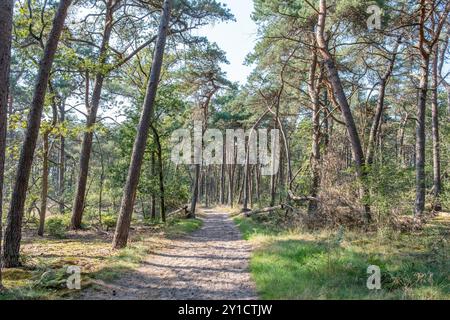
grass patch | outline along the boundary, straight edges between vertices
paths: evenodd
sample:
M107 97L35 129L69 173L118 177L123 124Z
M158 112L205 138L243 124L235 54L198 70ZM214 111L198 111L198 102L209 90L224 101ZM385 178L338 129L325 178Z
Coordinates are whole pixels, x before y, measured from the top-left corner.
M180 236L188 234L202 227L203 221L199 219L176 219L171 221L170 221L168 225L167 232L168 236L171 237Z
M433 220L423 231L412 234L401 234L386 230L371 234L364 234L342 230L314 232L308 232L296 230L281 230L265 222L261 223L250 218L235 217L235 220L245 238L252 242L256 248L251 258L250 269L260 297L264 299L450 299L450 266L449 247L450 221ZM378 265L382 270L382 290L367 290L366 283L368 277L367 270L368 265Z
M244 239L248 240L255 237L262 236L274 235L283 231L276 226L270 221L264 220L256 221L250 218L244 217L240 215L233 218L234 222L236 223L240 230Z

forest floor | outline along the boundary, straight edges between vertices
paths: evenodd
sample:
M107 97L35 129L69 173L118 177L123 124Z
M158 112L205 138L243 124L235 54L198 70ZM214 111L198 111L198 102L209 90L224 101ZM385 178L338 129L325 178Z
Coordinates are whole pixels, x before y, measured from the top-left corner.
M130 243L125 250L111 251L112 232L97 232L91 229L79 232L71 232L63 239L37 237L34 230L25 230L21 252L23 267L4 270L4 283L9 291L0 295L1 299L236 299L450 299L450 215L444 213L431 219L422 229L411 232L397 232L388 228L366 233L342 229L309 231L298 227L281 212L262 217L246 218L236 212L231 220L228 208L201 209L200 219L171 219L167 224L153 223L146 225L139 223L133 225ZM82 273L82 291L66 289L67 269L69 265L81 267ZM381 268L381 290L369 290L366 285L368 277L367 269L370 264Z
M126 272L113 282L98 284L80 292L79 299L173 299L212 299L217 300L242 299L256 299L257 295L248 268L248 263L251 253L251 244L243 240L239 231L227 213L213 209L203 209L202 215L203 224L201 228L188 235L174 239L162 248L151 253L140 267L130 272Z
M116 251L112 250L111 245L114 230L104 231L98 231L92 228L80 231L70 231L62 238L48 236L38 237L34 228L24 228L21 249L21 260L22 266L18 268L3 269L3 283L7 290L0 294L0 300L19 299L72 299L78 295L78 291L67 289L67 278L71 275L67 274L68 266L78 266L81 270L81 285L82 291L91 287L108 283L120 278L124 274L132 273L141 266L149 254L170 245L174 239L180 238L200 228L202 224L201 219L188 219L170 218L166 224L149 221L144 223L136 221L132 223L132 228L128 247L122 250Z

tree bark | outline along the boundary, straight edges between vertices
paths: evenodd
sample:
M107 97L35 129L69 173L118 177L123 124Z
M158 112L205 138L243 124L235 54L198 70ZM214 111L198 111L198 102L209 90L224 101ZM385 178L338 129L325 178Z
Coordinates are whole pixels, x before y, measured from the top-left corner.
M439 11L429 12L429 7L425 0L420 0L419 31L418 47L420 55L420 73L419 96L417 107L416 136L415 160L416 166L416 195L414 211L416 216L424 214L425 204L425 194L426 190L425 171L425 157L426 137L425 133L426 121L426 105L429 77L429 70L430 54L434 47L438 42L440 34L445 23L450 9L450 2L445 3L445 8L439 17L439 21L436 25L435 14L439 15ZM427 21L430 17L433 19L431 27L433 36L431 40L426 39L426 34L431 33L427 25ZM432 10L436 10L434 7Z
M226 170L226 145L224 142L223 147L223 163L221 164L220 187L220 198L219 200L221 205L224 205L225 203L225 190Z
M42 59L40 62L39 71L36 80L32 102L28 118L28 124L18 164L12 197L8 214L4 245L4 267L17 267L19 264L19 255L21 236L21 229L24 210L24 206L31 168L37 141L46 92L54 58L67 14L67 12L72 0L61 0L56 13Z
M325 25L327 10L326 0L320 0L319 14L317 31L316 32L316 39L320 53L321 53L325 67L328 73L328 78L332 87L334 96L340 108L346 125L352 148L357 176L361 184L361 190L363 201L367 201L369 193L366 183L366 178L367 174L364 169L364 155L360 139L348 101L346 96L334 61L327 47L327 44L325 40ZM370 204L364 203L364 219L367 224L371 222Z
M311 163L312 179L310 193L311 197L316 198L319 190L320 180L320 157L321 159L320 150L320 105L319 94L320 94L316 77L316 70L318 61L316 49L312 49L312 53L308 88L308 92L311 100L312 110L312 117L313 131L312 144ZM316 214L318 204L316 200L312 199L308 205L308 214Z
M86 189L89 169L90 155L91 155L94 130L103 87L103 85L106 73L102 68L106 62L109 43L113 26L113 12L120 0L107 0L106 11L105 24L97 63L100 68L95 77L94 89L93 91L91 105L87 105L88 115L85 131L83 137L79 166L79 174L76 192L73 205L71 224L71 228L76 230L81 228L82 218L85 205Z
M158 167L159 186L160 192L160 216L163 222L166 222L166 214L165 201L164 180L163 168L162 153L162 148L159 135L156 129L153 125L151 125L152 131L153 131L157 147Z
M48 176L49 170L48 166L49 140L49 133L47 130L43 135L43 162L42 167L41 190L41 194L40 213L38 235L42 237L44 234L45 219L46 215L47 207L48 183Z
M198 197L199 192L200 168L200 164L195 164L194 167L195 165L194 179L192 189L192 195L190 209L188 216L188 218L193 219L196 217L196 208Z
M0 3L0 30L2 30L0 33L0 111L0 249L2 244L2 218L3 214L2 210L3 206L3 195L4 173L5 156L6 146L7 122L9 87L9 81L11 57L11 46L12 32L13 16L14 0L2 0ZM2 288L2 274L1 272L2 264L1 249L0 252L0 291Z
M432 68L432 120L433 160L433 183L434 205L434 211L441 211L442 207L439 199L441 191L441 173L440 150L440 144L439 121L438 96L438 44L436 44L435 47Z
M65 187L65 156L66 158L65 151L65 137L62 132L60 135L60 149L59 156L58 179L58 186L59 206L59 210L60 214L64 214L65 210L65 201L64 197ZM59 115L60 113L59 122L61 126L64 123L65 119L65 101L62 101L59 106Z
M42 167L41 190L40 214L39 221L39 225L37 234L42 237L44 234L45 222L47 207L48 188L49 166L49 136L52 130L57 124L58 112L56 98L56 94L50 82L49 84L49 88L52 95L52 101L53 119L50 127L45 128L42 136L43 144Z
M405 132L405 128L407 123L408 117L408 113L406 113L400 124L399 134L398 151L398 157L402 167L406 168L407 166L404 144Z
M426 137L425 133L426 119L426 103L428 86L429 66L429 56L423 56L421 63L421 72L419 90L419 101L417 107L416 137L416 155L415 159L416 165L416 191L415 210L415 214L419 215L423 214L425 206L425 194L426 190L425 179L425 149Z
M158 87L163 60L166 41L168 31L172 1L170 0L165 0L163 6L157 41L155 49L151 72L146 95L134 145L126 184L124 189L120 213L118 220L113 242L113 248L118 249L126 247L128 238L132 214L135 201L136 191L139 180L142 163L149 132L149 128L153 115L154 104Z
M151 195L151 219L156 219L156 198L154 192L152 192ZM153 150L151 153L151 173L152 177L154 177L156 173L155 166L155 153Z
M234 204L234 165L232 164L227 164L228 178L228 206L232 208Z

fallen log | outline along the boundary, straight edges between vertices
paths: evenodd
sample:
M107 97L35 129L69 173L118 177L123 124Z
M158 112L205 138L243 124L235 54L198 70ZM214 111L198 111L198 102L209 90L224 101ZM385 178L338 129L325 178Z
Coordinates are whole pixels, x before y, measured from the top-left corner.
M313 201L319 201L319 199L315 197L307 196L298 196L294 195L294 193L290 190L289 189L288 194L290 199L294 201L300 202Z
M185 206L178 209L174 211L167 214L167 216L170 216L175 215L183 211L185 216L186 215L187 215L188 210L188 206L186 204Z
M247 211L242 213L247 217L248 217L252 215L264 213L270 212L275 210L284 209L285 209L285 205L283 204L280 205L271 207L269 207L263 208L251 211Z

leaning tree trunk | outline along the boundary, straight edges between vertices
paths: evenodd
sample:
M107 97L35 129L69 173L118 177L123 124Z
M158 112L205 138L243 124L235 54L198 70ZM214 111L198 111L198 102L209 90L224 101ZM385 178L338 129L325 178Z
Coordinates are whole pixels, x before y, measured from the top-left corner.
M92 96L91 106L86 106L88 110L88 116L85 131L83 137L79 166L79 174L75 198L72 211L71 228L74 229L81 229L82 217L85 205L86 191L90 159L92 148L94 129L102 92L105 75L105 71L102 68L106 62L109 43L113 26L113 15L115 7L121 0L108 0L107 5L104 30L102 38L102 41L98 55L98 64L100 67L100 71L96 74L93 93Z
M61 0L56 13L40 65L38 74L36 78L34 93L28 117L27 128L19 159L10 206L7 219L7 224L5 232L4 251L4 267L17 267L19 264L19 255L21 236L21 230L26 194L37 140L40 126L43 107L53 62L68 10L72 0Z
M2 0L0 4L0 30L2 30L0 33L0 111L0 291L2 288L2 276L1 272L2 262L1 254L2 234L2 217L3 195L4 173L5 154L6 146L7 115L8 107L9 85L10 64L11 56L11 45L12 31L14 0Z
M432 119L433 159L433 193L435 198L434 201L434 210L438 211L442 210L441 204L439 199L441 191L441 174L440 151L439 119L438 100L438 46L436 43L436 49L435 47L432 68Z
M124 189L120 212L114 237L113 244L113 248L117 249L126 247L128 238L132 214L135 201L136 191L140 175L140 171L142 164L148 137L150 124L152 119L155 99L158 87L163 60L166 41L169 25L172 0L165 0L163 6L160 24L158 32L158 38L155 49L149 82L141 116L134 145L126 183Z
M364 156L362 146L353 116L346 96L334 61L328 49L324 34L325 30L325 25L327 10L326 0L320 0L318 24L316 34L316 39L320 53L321 53L325 67L327 71L329 80L333 89L334 96L340 108L346 125L352 148L356 169L357 176L360 181L362 197L363 201L367 201L369 195L369 191L366 185L366 178L367 174L364 169ZM370 204L364 203L364 219L367 224L371 222Z

